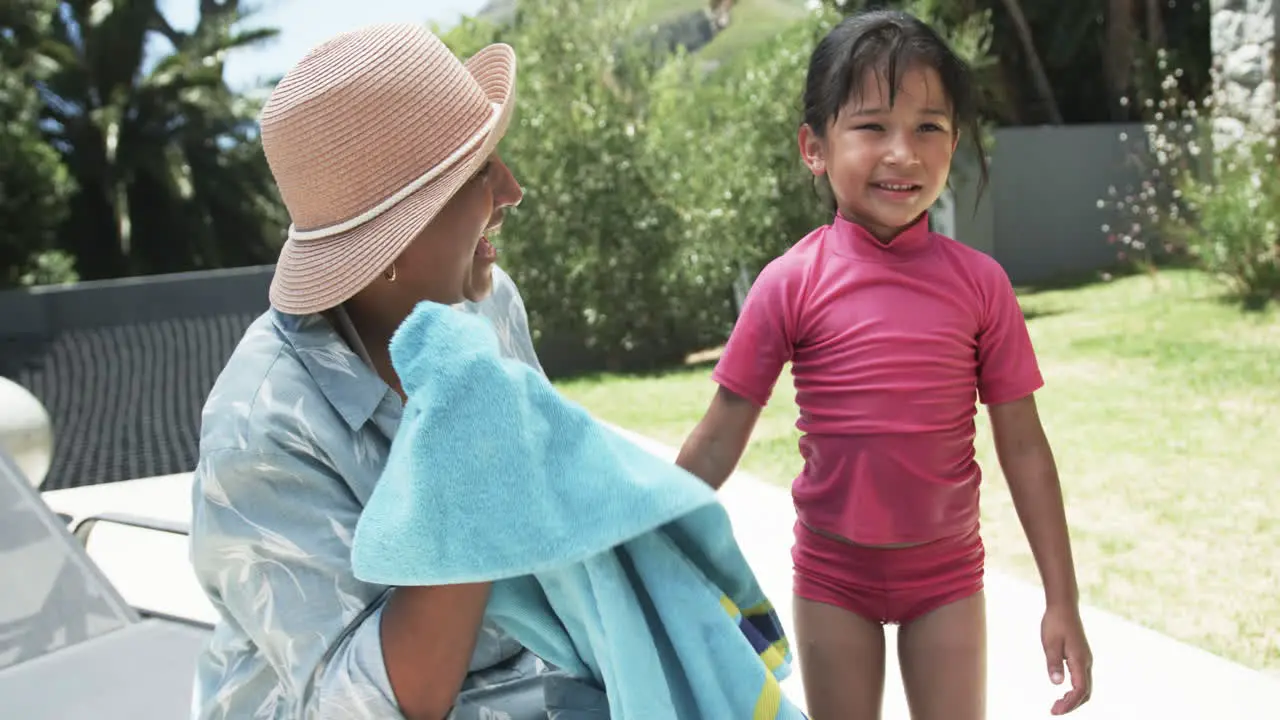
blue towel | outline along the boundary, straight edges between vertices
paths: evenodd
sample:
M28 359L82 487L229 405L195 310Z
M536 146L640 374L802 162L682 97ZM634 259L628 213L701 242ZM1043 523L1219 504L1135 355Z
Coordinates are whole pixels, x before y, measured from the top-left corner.
M397 332L390 353L408 400L385 470L358 522L351 556L355 574L364 581L395 586L495 581L486 615L539 657L605 687L614 720L693 719L789 720L805 717L782 693L778 683L791 672L791 651L776 614L737 545L727 515L712 490L695 477L627 440L557 393L544 376L523 363L501 357L494 329L484 319L433 303L421 303Z

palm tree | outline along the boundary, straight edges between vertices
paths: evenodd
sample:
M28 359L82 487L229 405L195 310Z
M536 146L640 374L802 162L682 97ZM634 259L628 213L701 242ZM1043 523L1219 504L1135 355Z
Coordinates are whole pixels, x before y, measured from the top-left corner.
M44 124L50 142L60 151L79 188L59 243L77 257L83 278L108 277L268 261L283 220L255 134L256 103L231 91L223 79L224 58L231 51L261 43L277 34L273 29L240 29L246 17L237 0L200 0L198 25L189 33L174 31L154 0L66 0L58 3L40 51L54 66L40 86L45 106ZM157 34L169 39L173 50L147 69L147 42Z

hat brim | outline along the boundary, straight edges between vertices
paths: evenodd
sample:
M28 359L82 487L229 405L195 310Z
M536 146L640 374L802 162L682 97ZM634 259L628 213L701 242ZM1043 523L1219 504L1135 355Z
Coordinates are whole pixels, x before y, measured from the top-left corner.
M385 271L488 159L508 129L514 106L516 59L513 48L501 43L487 46L463 63L490 101L498 106L498 119L492 130L476 148L438 178L368 222L339 235L320 241L298 242L291 238L284 243L275 270L269 292L270 305L281 312L300 315L320 312L338 306L366 287Z

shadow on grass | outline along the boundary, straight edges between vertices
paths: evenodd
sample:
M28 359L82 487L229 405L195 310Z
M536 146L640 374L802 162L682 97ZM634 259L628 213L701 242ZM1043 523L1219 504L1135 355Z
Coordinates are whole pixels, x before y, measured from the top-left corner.
M715 367L716 359L706 359L688 362L671 361L641 369L628 369L616 371L597 369L578 372L560 373L548 376L555 382L594 382L607 380L657 380L676 375L681 375L701 372L708 373Z
M1195 259L1183 253L1163 255L1159 258L1124 261L1118 261L1110 265L1086 271L1074 271L1059 273L1034 282L1018 284L1016 288L1019 293L1030 294L1053 291L1081 289L1089 286L1142 275L1154 275L1163 271L1192 270L1201 268Z
M1032 309L1022 308L1023 319L1029 322L1033 320L1056 316L1064 314L1069 311L1059 307L1053 308L1034 308Z
M1142 275L1158 275L1162 272L1197 268L1195 263L1184 257L1170 257L1153 264L1133 262L1117 263L1105 268L1088 271L1061 273L1034 282L1015 285L1019 297L1028 297L1047 292L1084 289ZM682 359L668 359L648 363L647 367L634 367L613 371L597 366L574 372L554 373L553 380L593 382L605 379L659 379L675 375L710 373L719 358L719 348L709 348L688 355ZM1269 295L1242 296L1223 292L1217 300L1225 305L1233 305L1249 313L1262 313L1280 307L1280 297ZM1025 320L1030 321L1070 314L1076 310L1070 303L1047 302L1024 303L1022 313Z
M1079 271L1056 274L1035 282L1018 284L1016 288L1019 294L1032 295L1046 292L1081 289L1090 286L1151 272L1151 267L1131 264L1120 264L1090 271Z
M1216 299L1220 304L1238 309L1245 313L1256 314L1264 314L1280 306L1280 298L1277 294L1268 292L1242 293L1227 291L1219 295Z
M721 346L690 353L682 360L669 359L665 361L648 363L646 367L624 369L613 371L602 368L596 368L548 373L553 381L586 382L598 382L606 379L655 380L677 375L709 373L713 370L720 357ZM1025 320L1029 321L1063 314L1070 311L1062 307L1025 308L1021 309Z

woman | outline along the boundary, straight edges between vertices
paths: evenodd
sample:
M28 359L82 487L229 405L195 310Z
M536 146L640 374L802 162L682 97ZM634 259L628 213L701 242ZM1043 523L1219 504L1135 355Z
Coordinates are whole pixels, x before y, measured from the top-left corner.
M604 694L550 668L483 621L488 584L388 589L357 582L349 564L352 531L377 479L402 412L403 392L389 359L389 339L417 302L429 300L484 314L498 326L505 353L537 367L519 294L495 265L496 253L488 238L501 224L504 209L520 202L522 190L495 152L512 114L516 58L504 44L486 48L463 64L434 36L415 25L391 25L345 33L317 47L280 81L262 112L263 150L293 221L270 288L271 309L249 328L206 401L195 479L191 558L203 586L222 617L199 665L194 712L201 718L443 718L601 718L607 714Z

